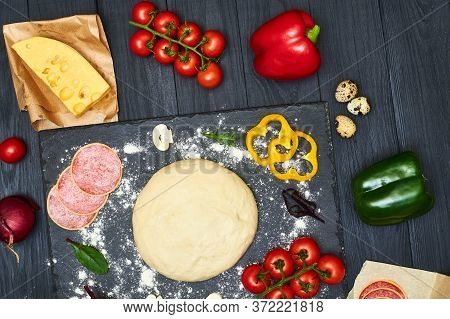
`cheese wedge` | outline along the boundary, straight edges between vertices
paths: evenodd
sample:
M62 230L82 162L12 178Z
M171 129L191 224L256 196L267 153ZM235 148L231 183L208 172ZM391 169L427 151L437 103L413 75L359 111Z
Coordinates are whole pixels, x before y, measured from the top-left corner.
M103 78L84 57L71 47L59 41L43 37L33 37L28 39L17 42L12 47L31 70L35 73L75 116L79 116L104 96L111 86L107 83Z

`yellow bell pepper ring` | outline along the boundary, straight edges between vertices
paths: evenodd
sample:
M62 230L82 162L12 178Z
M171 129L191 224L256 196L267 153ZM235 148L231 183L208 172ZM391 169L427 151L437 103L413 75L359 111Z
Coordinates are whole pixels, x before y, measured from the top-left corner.
M266 116L254 127L247 132L246 139L246 145L249 152L258 165L267 166L271 161L284 162L293 157L298 147L298 140L295 133L290 126L287 120L281 114L271 114ZM268 125L272 122L277 122L281 124L281 128L278 137L271 140L268 150L268 156L263 159L254 148L253 141L259 136L266 137L268 130ZM277 146L282 146L287 152L280 152Z
M290 160L294 156L296 151L298 147L298 138L290 139L292 138L286 136L281 138L275 138L270 141L268 147L268 160L266 165L269 165L270 162L284 162ZM278 146L282 146L287 152L282 153L278 147ZM287 149L286 145L290 145L290 149Z
M269 161L269 167L273 175L277 178L281 180L293 180L302 182L303 181L307 181L314 177L318 171L318 165L317 150L318 152L317 144L313 138L308 134L301 131L295 131L297 137L297 143L299 138L303 138L310 144L311 148L309 152L300 158L309 162L312 166L312 170L308 173L304 175L300 174L296 169L291 167L287 172L279 172L276 167L275 164L285 161Z

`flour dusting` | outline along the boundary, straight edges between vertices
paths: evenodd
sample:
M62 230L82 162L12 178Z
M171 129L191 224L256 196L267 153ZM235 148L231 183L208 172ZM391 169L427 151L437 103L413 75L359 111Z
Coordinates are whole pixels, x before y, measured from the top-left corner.
M135 144L131 143L127 143L124 145L123 152L126 154L135 154L143 151L143 148Z
M205 298L214 292L226 298L249 298L254 296L245 291L239 280L244 268L251 263L260 263L269 249L276 247L288 247L291 242L298 237L310 234L318 225L317 221L309 217L295 218L288 213L280 190L290 187L297 189L307 200L314 201L320 199L321 189L315 189L307 182L296 183L279 181L274 178L268 168L257 165L245 147L244 133L249 129L240 125L226 126L226 119L218 115L216 123L211 123L212 127L225 131L236 132L236 145L224 145L202 135L211 129L199 127L184 136L178 131L168 152L158 152L150 142L143 148L138 136L116 149L123 164L123 177L117 189L110 194L106 205L101 210L95 221L87 228L77 232L70 233L72 239L95 247L104 254L109 263L109 274L99 277L77 263L75 267L68 269L64 266L64 261L75 258L71 254L64 260L47 261L48 266L59 267L58 272L72 272L71 281L61 283L65 298L88 298L82 286L89 285L94 291L110 298ZM258 203L259 219L258 231L253 244L238 264L219 276L208 281L208 287L201 283L176 282L167 279L145 264L135 246L132 230L132 219L133 209L140 192L151 176L162 167L176 160L198 158L213 160L235 172L249 185ZM70 148L64 152L64 156L58 164L62 169L70 164L70 160L77 148ZM267 155L267 139L257 138L255 142L255 148L262 156ZM304 168L294 159L286 167ZM277 128L269 128L269 134L277 134ZM162 160L153 157L145 158L149 154L157 154ZM322 213L319 208L318 215Z

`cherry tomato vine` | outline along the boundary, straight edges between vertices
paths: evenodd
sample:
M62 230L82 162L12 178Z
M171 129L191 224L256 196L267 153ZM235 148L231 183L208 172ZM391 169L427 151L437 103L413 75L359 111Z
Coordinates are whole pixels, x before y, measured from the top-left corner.
M268 252L262 264L252 264L245 268L242 274L241 280L243 285L246 290L257 295L258 298L278 299L281 298L292 298L296 296L300 298L310 298L317 294L321 283L332 285L339 284L343 279L345 275L345 268L344 264L340 258L333 254L329 254L321 255L319 248L314 240L309 237L300 237L292 243L289 251L282 248L275 248Z
M204 70L207 62L219 62L220 58L211 58L207 57L198 50L198 48L202 45L206 43L206 38L204 38L195 46L194 47L187 45L180 41L170 37L162 33L156 31L151 28L147 25L143 25L135 22L133 21L129 21L130 24L134 26L138 27L151 33L155 36L160 38L165 39L170 43L174 43L184 48L189 51L191 51L200 56L201 60L201 65L200 70Z
M283 272L282 268L278 268L282 274L282 278L277 282L271 285L267 285L265 290L257 295L258 298L263 298L268 294L274 290L278 288L281 288L292 280L297 278L301 275L311 270L315 271L319 276L320 278L324 278L327 277L327 273L319 270L318 268L317 270L317 263L312 264L314 265L307 266L295 272L291 275L286 277ZM264 275L270 273L267 271L265 271L260 274ZM265 281L264 277L261 280Z
M133 8L132 19L129 24L140 29L130 37L130 49L136 54L140 56L148 56L154 53L157 61L164 64L170 64L175 62L175 70L180 74L184 76L189 77L197 75L197 80L200 85L205 88L210 89L214 88L220 84L222 80L222 71L218 63L225 48L225 39L219 31L210 30L201 35L201 30L194 22L186 22L180 25L179 19L173 12L167 11L158 11L155 5L148 1L142 1ZM200 63L198 63L196 58L191 63L192 57L192 53L199 57Z

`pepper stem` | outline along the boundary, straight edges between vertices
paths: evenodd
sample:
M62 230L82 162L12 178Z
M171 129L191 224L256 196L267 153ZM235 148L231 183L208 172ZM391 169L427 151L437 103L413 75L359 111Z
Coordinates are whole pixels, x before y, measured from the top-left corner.
M315 44L319 35L320 31L320 26L316 25L311 29L309 29L306 31L306 35L310 40L312 42Z

